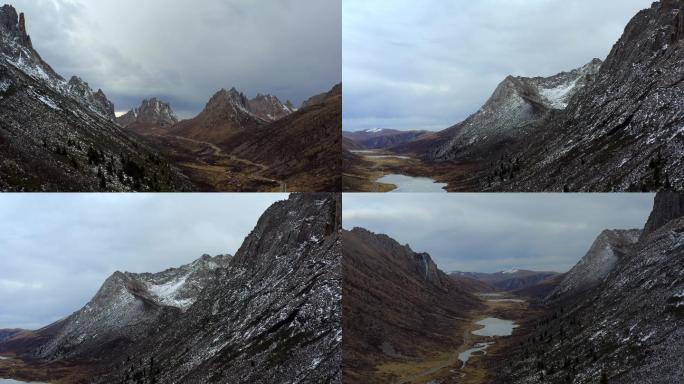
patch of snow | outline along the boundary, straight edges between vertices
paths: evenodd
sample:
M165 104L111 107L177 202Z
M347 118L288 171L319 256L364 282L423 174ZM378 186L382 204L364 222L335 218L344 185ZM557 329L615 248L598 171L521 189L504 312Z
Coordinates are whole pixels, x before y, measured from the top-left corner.
M372 129L368 129L363 132L370 133L377 133L382 132L382 129L378 128L374 128Z
M503 271L500 273L505 274L513 274L519 272L519 269L510 269L508 270Z
M45 104L51 108L55 110L61 110L61 108L57 106L57 105L53 100L46 96L42 95L38 95L38 99Z
M157 285L153 284L147 285L150 292L157 296L163 304L180 308L185 309L191 305L194 301L191 299L178 299L177 296L179 291L184 285L189 275L184 275L175 280L171 280L166 283Z
M542 89L540 90L540 94L547 100L554 109L565 109L568 104L567 102L568 96L576 86L579 79L578 78L571 82L562 84L554 88Z

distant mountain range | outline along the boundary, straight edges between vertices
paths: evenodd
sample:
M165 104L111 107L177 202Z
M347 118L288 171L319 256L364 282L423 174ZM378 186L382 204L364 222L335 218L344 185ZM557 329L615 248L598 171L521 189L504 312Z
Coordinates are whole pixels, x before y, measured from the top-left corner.
M292 194L288 200L277 202L266 210L234 256L205 256L187 265L157 273L135 273L117 272L108 278L90 302L67 318L35 331L2 330L0 353L19 356L26 366L5 368L0 363L0 376L70 383L129 383L192 383L206 382L225 383L318 382L341 383L341 283L340 196L333 194ZM84 372L90 373L84 381L80 381Z
M67 81L54 71L35 50L26 29L24 16L7 4L0 9L0 153L5 161L0 164L0 190L13 191L168 191L203 190L236 191L249 190L340 191L341 168L341 85L307 100L298 111L289 101L283 102L273 95L259 94L251 100L235 89L217 91L198 116L180 122L170 104L157 98L143 100L140 106L116 118L113 105L102 90L93 91L84 80L76 76ZM258 145L260 151L253 156L250 150L232 153L235 148L253 148Z

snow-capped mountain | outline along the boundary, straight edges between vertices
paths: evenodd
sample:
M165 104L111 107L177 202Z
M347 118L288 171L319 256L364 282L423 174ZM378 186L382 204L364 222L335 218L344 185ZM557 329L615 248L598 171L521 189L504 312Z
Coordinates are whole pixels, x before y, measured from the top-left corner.
M288 200L275 203L262 215L253 231L249 234L227 268L218 270L219 277L198 296L197 301L160 332L137 344L130 361L126 361L116 373L102 378L104 383L118 383L129 374L166 383L198 383L209 382L238 384L245 383L341 383L341 244L339 234L341 225L340 196L333 194L292 194ZM149 372L149 365L152 360L157 372Z
M56 324L45 328L59 330L44 344L36 347L32 357L53 360L75 357L84 358L93 353L99 354L104 345L120 345L142 337L153 327L157 327L164 317L187 310L196 300L202 290L213 282L216 277L215 271L219 268L225 268L231 260L231 256L220 256L212 257L205 255L190 264L156 273L142 273L116 272L106 280L98 292L83 308Z
M614 46L594 80L573 97L565 109L540 123L529 137L509 149L509 153L520 159L518 176L501 184L503 190L638 191L672 187L679 190L684 187L684 68L684 31L684 5L681 1L663 0L640 12L629 22L621 38Z
M275 96L268 94L264 95L259 93L256 97L247 102L247 109L260 118L269 121L275 121L288 115L289 115L297 110L289 100L283 103Z
M115 118L115 111L114 104L108 100L104 92L100 89L96 92L94 92L87 83L77 76L73 76L67 84L66 89L67 94L80 101L83 105L88 106L105 118L113 121Z
M149 127L168 128L179 122L169 103L163 102L157 98L153 98L143 100L140 106L132 109L125 114L117 118L116 121L119 125L125 128L137 128L144 129Z
M462 122L440 133L441 143L436 146L429 155L434 160L451 160L459 158L490 155L489 149L494 149L505 144L509 140L517 139L528 132L529 125L548 116L552 110L561 110L566 108L570 99L591 82L600 69L602 61L595 59L583 67L549 77L537 77L533 78L509 76L497 87L493 94L481 109Z

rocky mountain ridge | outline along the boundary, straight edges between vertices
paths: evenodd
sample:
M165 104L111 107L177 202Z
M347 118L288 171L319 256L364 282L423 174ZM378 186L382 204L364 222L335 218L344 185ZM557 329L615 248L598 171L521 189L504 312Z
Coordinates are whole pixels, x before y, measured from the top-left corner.
M620 40L616 43L593 81L569 101L567 108L540 123L525 143L521 142L509 149L509 154L519 158L516 175L493 187L506 190L643 191L683 187L684 175L682 160L684 152L684 108L682 104L684 92L684 70L681 64L684 60L684 36L681 32L684 14L684 4L678 0L663 0L640 12L629 22Z
M602 64L601 60L594 58L591 62L579 68L548 77L536 77L532 78L508 76L497 88L481 109L460 123L439 133L439 142L428 156L433 160L440 161L476 156L493 148L504 146L508 142L519 138L528 132L529 125L546 117L553 111L565 109L571 98L590 83L598 72Z
M684 373L682 362L684 333L684 280L680 277L684 266L684 216L670 209L683 197L679 193L662 192L657 197L651 217L668 218L639 237L637 231L629 231L627 243L636 239L617 260L607 259L608 263L613 265L599 282L586 290L554 297L550 304L549 315L535 322L534 331L517 345L511 347L501 355L506 357L494 382L519 383L565 383L569 381L579 384L602 382L614 383L663 383L678 382ZM605 233L604 237L621 237L613 233Z
M350 140L355 144L346 146L351 150L362 149L384 149L411 142L411 141L428 132L415 130L409 131L402 131L390 129L382 129L378 128L354 132L343 131L343 139Z
M116 119L117 124L125 128L131 128L132 126L141 127L148 127L150 126L162 128L169 128L178 122L178 118L176 116L169 103L164 102L155 97L150 99L144 99L139 107L131 109L130 111Z
M33 48L26 32L24 16L18 16L13 7L7 5L0 8L0 38L2 42L0 60L0 158L0 190L11 191L138 191L192 190L192 186L183 175L155 152L121 130L112 120L112 107L102 92L93 92L86 83L76 77L67 82L47 65Z
M454 332L464 313L481 306L479 300L457 282L438 269L428 254L416 252L385 235L376 234L360 228L342 232L344 284L343 289L344 369L345 381L352 383L377 383L394 382L396 377L384 375L377 369L384 363L414 361L420 357L433 356L438 351L448 349L463 342Z

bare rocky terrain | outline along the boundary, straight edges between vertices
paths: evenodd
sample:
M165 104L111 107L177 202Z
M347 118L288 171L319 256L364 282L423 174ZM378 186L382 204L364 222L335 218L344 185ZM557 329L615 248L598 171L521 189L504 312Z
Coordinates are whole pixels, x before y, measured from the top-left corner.
M262 383L285 382L312 383L341 383L341 287L342 283L340 225L341 196L333 194L292 194L288 200L277 202L266 210L234 256L203 257L187 265L152 274L114 273L90 302L69 317L37 331L23 331L0 342L0 353L14 358L0 361L0 377L68 383Z

